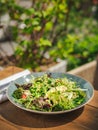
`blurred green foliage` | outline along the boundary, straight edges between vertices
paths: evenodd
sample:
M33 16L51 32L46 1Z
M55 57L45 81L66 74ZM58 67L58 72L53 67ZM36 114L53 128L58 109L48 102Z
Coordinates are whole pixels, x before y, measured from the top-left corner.
M70 70L83 64L91 61L95 59L98 53L98 37L97 39L98 31L98 21L97 23L98 15L97 17L98 8L96 4L94 4L92 0L55 0L49 1L51 0L31 0L31 6L30 8L26 8L17 4L15 0L1 0L0 3L0 16L4 14L4 13L8 13L10 17L10 20L14 22L15 23L14 25L10 25L11 27L12 32L13 36L12 39L17 42L17 47L15 51L16 62L18 66L20 66L26 68L32 68L32 70L36 69L38 67L42 64L43 64L43 60L46 52L47 53L48 52L51 58L55 61L59 58L64 60L68 60L68 70Z

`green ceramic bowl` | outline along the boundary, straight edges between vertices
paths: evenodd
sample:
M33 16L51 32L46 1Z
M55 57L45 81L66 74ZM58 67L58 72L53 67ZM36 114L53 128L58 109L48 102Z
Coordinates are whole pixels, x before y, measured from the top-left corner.
M35 113L42 114L58 114L70 112L78 109L82 107L88 103L92 98L94 94L94 89L93 87L89 82L82 78L71 74L65 73L51 73L51 76L54 78L62 78L66 77L71 80L77 82L82 89L87 89L86 93L86 97L85 102L84 102L80 105L79 106L72 109L68 110L53 112L45 112L32 110L25 108L21 105L15 102L13 96L12 98L12 94L17 88L14 84L14 82L19 83L17 84L22 84L28 82L29 82L29 81L32 77L32 75L36 77L40 76L46 73L50 73L48 72L38 72L36 73L32 73L26 76L19 78L18 79L10 83L10 85L8 87L7 92L7 96L11 103L13 103L13 104L21 109Z

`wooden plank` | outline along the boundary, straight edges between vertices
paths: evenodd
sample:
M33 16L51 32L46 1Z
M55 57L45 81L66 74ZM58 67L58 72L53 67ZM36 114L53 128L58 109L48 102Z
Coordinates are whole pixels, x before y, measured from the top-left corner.
M7 77L12 75L18 72L24 71L22 70L24 69L13 66L11 66L1 71L0 72L0 80Z
M92 100L87 104L95 107L98 108L98 91L96 89L94 92L94 96Z
M0 130L18 130L18 128L16 128L16 127L11 125L0 119Z
M18 129L29 130L27 129L32 128L32 130L35 130L35 128L40 129L40 128L44 130L44 128L48 128L48 129L50 128L54 130L56 129L57 130L62 129L62 130L66 128L66 129L71 130L69 129L78 130L88 130L88 128L80 125L77 126L76 122L75 124L71 123L78 118L83 113L84 109L82 108L72 112L59 115L41 115L28 112L25 111L18 108L9 102L6 102L2 104L0 108L0 112L1 116L7 120L8 121L18 126L20 128ZM70 125L67 125L68 124Z
M89 129L85 127L81 126L77 124L72 123L68 123L68 124L59 125L58 127L58 125L54 127L54 126L50 127L46 127L42 128L41 127L39 128L35 128L27 127L29 128L25 127L22 127L19 129L24 130L91 130L93 129Z
M98 90L98 55L97 57L97 61L96 70L94 75L94 79L93 84L95 89Z
M6 121L7 125L12 127L11 123L15 125L18 128L22 130L37 130L35 129L40 130L40 129L43 130L60 130L58 129L65 130L63 129L70 130L92 130L80 124L73 123L73 121L77 119L79 117L80 117L83 112L83 108L80 109L69 113L58 115L53 115L55 116L49 115L45 115L47 116L41 115L40 115L24 111L25 110L21 110L9 102L5 102L5 104L4 102L0 108L0 112L3 118L4 118L8 121ZM1 125L0 128L2 128ZM5 107L6 105L6 109Z
M78 122L78 124L89 128L93 130L97 130L98 128L98 109L91 106L87 106L87 104L84 108L84 110L82 114L80 115L82 116L80 116L72 122L75 122L77 124Z

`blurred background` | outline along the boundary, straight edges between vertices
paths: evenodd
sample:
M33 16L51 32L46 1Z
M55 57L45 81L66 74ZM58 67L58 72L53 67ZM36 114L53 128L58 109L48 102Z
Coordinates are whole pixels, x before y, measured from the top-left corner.
M43 71L59 62L63 61L67 61L67 71L71 70L96 59L98 52L98 0L42 0L0 0L0 65L2 69L8 66L13 65L18 66L24 68L28 68L34 71Z

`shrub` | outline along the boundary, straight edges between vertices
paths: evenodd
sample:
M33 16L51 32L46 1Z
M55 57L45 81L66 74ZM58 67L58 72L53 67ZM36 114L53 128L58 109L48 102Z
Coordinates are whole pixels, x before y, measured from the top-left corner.
M14 52L15 64L15 65L26 68L30 68L34 71L41 71L40 66L41 65L49 63L49 60L52 61L56 61L57 58L66 59L68 60L68 70L72 69L82 64L90 61L94 59L94 58L97 54L97 44L95 45L98 39L97 39L96 35L98 32L96 28L93 28L97 25L96 22L97 17L95 15L97 11L95 12L92 11L93 6L92 1L86 0L76 0L78 1L70 0L51 0L53 1L45 0L40 0L42 1L36 0L37 1L32 0L31 7L29 8L25 8L16 3L15 0L1 0L0 3L1 6L0 11L1 9L0 15L2 15L7 12L8 13L10 17L10 24L9 26L12 33L10 40L14 40L17 44L17 47ZM46 59L44 55L48 52L49 54L51 59ZM15 23L12 25L11 23ZM96 34L93 36L91 35ZM94 7L96 6L95 4Z

